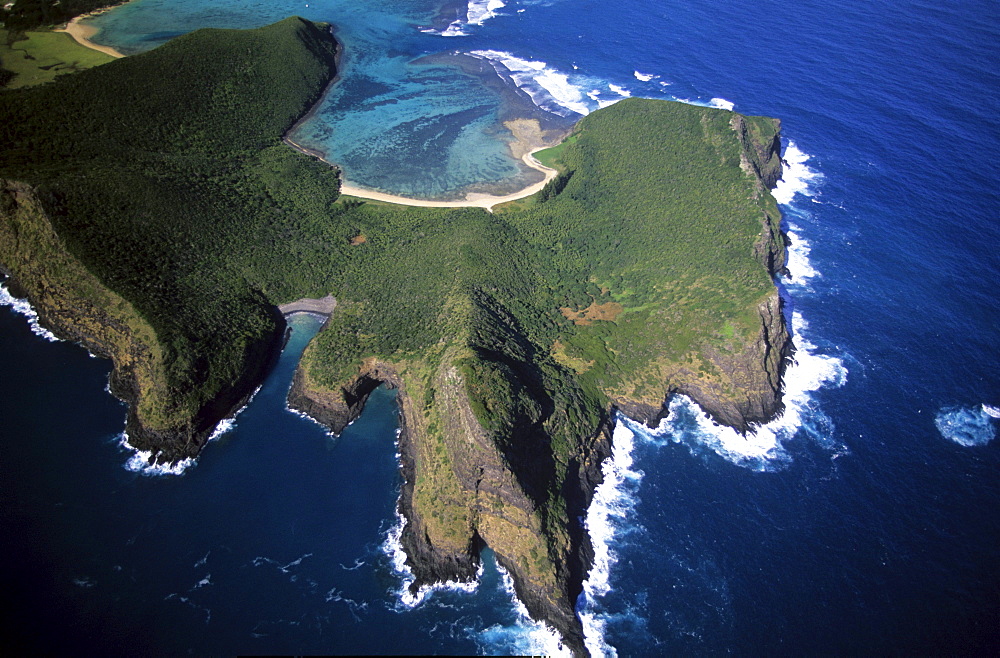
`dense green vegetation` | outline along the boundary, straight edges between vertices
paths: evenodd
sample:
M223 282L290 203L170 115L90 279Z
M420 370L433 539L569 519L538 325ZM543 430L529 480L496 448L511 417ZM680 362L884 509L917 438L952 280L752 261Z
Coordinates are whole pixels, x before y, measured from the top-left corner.
M314 103L333 72L334 46L324 30L299 18L251 31L201 30L154 50L37 87L0 93L0 176L35 185L62 240L83 265L135 308L158 335L172 395L146 423L159 429L179 426L238 378L258 344L280 328L271 305L303 296L336 295L341 306L307 354L313 380L333 390L356 374L363 358L434 365L444 343L462 348L460 367L476 418L517 470L525 490L555 525L566 523L559 510L562 481L579 439L596 431L611 395L662 396L670 369L682 366L711 378L713 365L699 356L707 343L717 350L736 349L760 329L755 306L774 290L767 271L752 253L771 197L754 194L755 183L740 166L743 149L731 130L732 112L631 98L583 119L564 144L538 155L561 172L536 198L509 211L423 209L340 200L337 171L280 143L282 134ZM748 124L766 142L775 124L756 118Z
M33 89L0 93L0 175L38 185L69 248L100 278L134 304L156 329L171 356L171 380L201 401L239 369L245 345L275 328L265 304L334 292L343 307L317 345L327 386L343 382L365 355L414 356L445 337L479 345L470 328L447 316L446 301L464 295L492 313L509 313L532 348L534 365L566 370L545 379L547 386L608 393L638 384L663 388L662 371L650 364L688 363L705 337L734 338L754 330L753 305L772 290L769 275L747 249L760 234L765 198L752 197L726 111L635 99L624 101L584 119L565 143L539 155L562 171L532 205L494 215L475 209L447 211L339 201L336 171L281 144L279 137L314 101L332 69L333 47L318 28L295 18L255 31L202 30L154 50ZM572 322L563 313L612 302L623 309L612 321ZM488 415L505 406L495 385L472 385ZM750 122L755 131L775 130L769 120ZM594 419L575 414L582 423L567 431L580 432ZM365 243L352 247L350 237L365 234ZM494 376L473 368L484 383Z
M338 194L337 172L281 144L281 134L316 101L333 72L334 46L326 30L299 19L292 19L255 31L205 30L176 40L155 52L117 61L35 88L0 92L0 176L35 184L56 226L72 253L104 283L130 301L154 328L168 355L168 377L176 394L159 418L146 420L159 427L177 426L237 377L251 345L276 331L276 321L266 301L317 290L324 278L303 271L322 267L346 241L323 220ZM309 245L285 239L305 223L312 223Z
M755 152L753 144L774 142L775 121L675 103L630 98L582 119L568 139L537 157L561 173L533 198L490 213L480 209L426 209L340 198L338 171L281 143L283 135L316 101L335 72L335 46L326 27L293 18L254 31L200 30L159 48L31 88L0 91L0 178L30 183L63 244L46 243L65 260L67 251L126 306L143 336L155 331L156 363L147 368L159 385L145 392L143 424L149 430L190 435L189 421L232 388L283 326L274 305L301 297L336 296L338 309L302 358L310 382L335 392L374 357L398 369L420 410L421 451L435 462L419 471L417 501L431 501L426 512L437 536L462 544L472 511L449 462L460 457L455 416L436 411L444 395L453 411L465 403L527 495L546 543L514 542L533 578L551 583L569 545L567 495L586 438L595 435L613 399L659 405L676 376L699 381L725 394L732 383L717 371L721 355L740 352L761 335L758 306L775 291L759 247L762 235L777 235L775 203L759 180L775 156ZM20 230L10 208L0 207L9 236Z
M0 8L0 20L9 30L18 31L28 30L44 26L64 23L75 17L104 8L121 4L125 0L15 0L9 10Z

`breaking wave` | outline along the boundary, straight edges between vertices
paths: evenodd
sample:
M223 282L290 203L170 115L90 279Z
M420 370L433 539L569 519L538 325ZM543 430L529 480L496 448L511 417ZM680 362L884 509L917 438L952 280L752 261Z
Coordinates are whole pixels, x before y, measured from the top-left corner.
M483 571L483 566L481 561L474 581L454 581L450 580L419 587L415 593L410 590L411 585L415 582L415 577L407 562L407 556L401 542L402 532L407 522L404 516L397 510L396 515L397 522L389 529L386 539L382 545L382 550L389 559L394 571L401 579L400 588L393 591L402 609L411 609L417 607L426 600L428 596L437 591L459 591L467 593L473 593L478 589Z
M791 459L782 444L801 432L821 445L832 446L834 426L830 418L822 411L811 394L826 386L839 387L845 384L848 372L841 358L820 353L817 347L803 336L809 326L797 311L792 317L792 331L795 353L785 372L782 399L785 409L779 417L743 435L734 429L714 422L689 396L677 395L670 400L667 416L654 431L630 419L622 421L636 434L656 444L677 443L685 445L696 456L709 450L737 465L759 471L774 470Z
M606 617L601 611L598 599L611 592L610 577L612 568L617 561L617 555L613 547L615 539L620 536L629 517L635 508L636 496L643 473L634 469L633 453L636 435L629 427L623 416L617 415L612 440L612 453L602 464L603 481L596 490L585 520L585 525L590 536L594 552L593 564L583 585L583 593L578 604L578 612L583 626L585 645L592 656L617 656L616 650L608 644L605 638Z
M23 316L27 319L32 333L46 340L53 342L58 342L62 340L40 324L38 314L27 300L14 297L9 291L4 283L0 283L0 306L9 306L14 312Z
M586 115L595 109L609 105L631 95L628 89L580 74L566 74L543 62L519 58L508 52L492 50L477 50L467 53L472 56L489 61L502 78L509 79L520 89L527 93L537 107L565 118L574 114Z
M782 399L784 410L780 416L744 435L711 419L692 399L682 395L674 396L669 403L668 414L654 431L628 418L622 421L634 432L652 442L661 444L669 442L684 444L694 455L710 451L737 465L763 471L776 469L791 459L783 444L801 432L821 445L830 446L833 440L833 423L814 400L813 392L828 386L841 387L846 382L848 371L840 357L824 353L806 337L808 324L799 312L793 312L790 327L795 352L784 373ZM790 141L784 153L786 163L782 177L773 193L779 203L794 211L790 205L799 194L809 199L816 194L815 184L822 179L822 174L806 165L811 158ZM789 225L788 275L782 280L791 292L807 292L810 281L820 275L809 262L810 244L796 233L796 226Z
M152 451L141 450L130 444L127 432L123 431L119 437L119 445L124 449L133 453L123 465L126 470L148 476L181 475L189 468L197 464L197 457L183 459L173 464L154 464L150 462L153 455ZM263 386L258 386L256 390L251 394L246 403L231 416L220 421L215 427L206 443L211 443L237 427L236 419L252 402Z
M522 602L517 598L512 577L498 562L495 566L500 574L503 586L517 615L517 620L511 625L495 624L476 633L477 641L491 652L501 649L505 653L516 655L550 656L570 658L572 654L563 644L559 633L546 624L533 620Z
M982 446L990 442L995 436L995 428L992 420L1000 417L1000 409L984 404L978 407L947 406L941 409L935 417L934 423L941 435L947 439L966 447Z
M710 106L715 108L733 111L735 105L734 103L723 98L712 98L709 102Z
M783 176L772 191L773 196L779 204L788 205L792 203L797 194L812 198L815 194L814 184L822 180L823 174L812 168L807 163L812 157L800 150L794 142L789 141L783 153Z
M147 476L182 475L190 467L196 464L196 458L186 458L173 464L154 464L150 461L153 456L152 451L141 450L130 444L127 432L123 431L120 436L119 445L124 449L133 452L124 465L126 470Z
M450 23L446 29L440 31L429 28L420 30L425 33L434 34L446 37L456 37L469 35L465 28L470 25L481 26L487 20L496 16L498 11L507 5L503 0L470 0L467 7L465 19L459 18Z

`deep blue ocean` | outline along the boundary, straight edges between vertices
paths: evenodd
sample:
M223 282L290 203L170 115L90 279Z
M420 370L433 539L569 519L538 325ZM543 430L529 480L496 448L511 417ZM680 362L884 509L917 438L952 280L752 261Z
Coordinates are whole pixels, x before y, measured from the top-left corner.
M608 654L980 654L1000 646L1000 306L1000 9L994 0L874 0L864 3L677 0L495 0L442 7L432 0L271 2L244 0L137 0L97 19L98 40L133 54L200 26L252 27L293 14L333 22L346 49L340 81L296 138L326 152L353 184L417 196L446 197L478 184L516 188L525 172L508 156L502 120L530 109L568 120L627 95L677 99L782 118L788 165L778 195L793 242L789 275L780 281L790 303L798 351L786 377L786 415L745 438L712 426L688 400L674 399L670 417L654 432L619 418L608 475L587 518L599 557L579 606L593 651ZM125 408L106 392L109 364L31 329L23 306L0 313L0 580L6 598L5 641L37 650L83 653L544 653L558 647L549 633L526 618L488 554L476 591L437 590L415 604L398 596L406 580L397 546L396 408L391 392L377 392L361 418L337 438L285 409L284 398L299 354L320 321L300 314L280 364L245 410L180 475L145 472L122 442Z

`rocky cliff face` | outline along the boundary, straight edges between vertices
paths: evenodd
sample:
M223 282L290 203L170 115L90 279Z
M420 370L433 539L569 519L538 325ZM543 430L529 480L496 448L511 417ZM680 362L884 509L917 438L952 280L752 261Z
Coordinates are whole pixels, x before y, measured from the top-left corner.
M359 414L366 398L380 381L398 389L401 422L400 451L404 482L399 505L406 522L401 540L415 579L413 589L443 581L466 581L475 578L481 549L487 544L513 578L517 594L533 617L554 626L574 654L585 654L582 627L574 607L594 557L590 539L581 522L602 477L601 464L610 453L610 408L584 436L574 436L569 454L550 449L555 437L548 419L554 414L553 403L536 363L543 357L527 341L501 306L473 301L471 338L454 341L418 361L390 363L368 359L353 380L334 390L317 385L301 364L288 403L338 431ZM781 300L776 288L756 305L752 332L724 340L708 339L697 345L698 357L707 369L679 368L668 379L660 398L612 397L612 405L632 417L654 424L666 413L663 395L687 393L718 421L744 432L780 413L781 376L791 345L783 316ZM785 265L785 248L777 208L767 191L781 175L777 123L766 120L748 126L741 117L733 125L742 145L744 167L761 209L761 233L752 250L757 260L772 276ZM505 425L482 407L500 401ZM478 385L503 392L476 399Z
M531 482L532 465L515 462L482 427L473 409L464 376L455 363L460 361L464 351L450 346L430 372L426 363L389 364L373 359L365 362L357 376L335 392L312 384L308 373L300 368L289 396L289 405L308 414L337 431L358 416L367 396L379 382L397 388L401 428L399 447L403 480L399 509L406 522L401 538L414 578L412 590L443 581L467 581L475 579L482 547L487 544L512 576L518 595L533 617L551 624L576 654L584 653L582 628L574 608L593 555L588 535L579 520L584 515L601 476L601 464L610 451L610 425L606 421L581 440L564 468L549 469L548 478L556 471L563 473L557 497L565 503L565 516L557 522L548 503L542 504L525 489L549 487L550 481ZM433 389L433 405L421 404Z
M702 347L702 356L712 363L721 377L711 380L692 376L686 381L676 381L671 384L669 392L687 394L718 422L746 433L753 425L765 423L781 412L781 382L787 360L793 349L783 313L783 302L776 288L755 310L759 321L756 333L731 352L708 344ZM780 123L777 119L734 115L731 124L742 148L741 167L754 181L755 197L761 202L761 233L753 248L754 257L772 277L782 272L786 262L786 239L780 228L781 216L773 197L767 192L774 187L782 174ZM645 415L644 419L658 422L662 410L653 415Z
M698 358L709 367L710 375L691 367L682 367L669 375L666 395L681 394L689 396L718 423L746 432L754 426L771 420L782 411L781 384L786 362L794 350L783 313L783 301L775 288L754 310L758 320L751 335L739 339L703 341L698 348ZM735 114L730 124L741 146L741 167L752 181L753 197L760 205L761 233L753 245L753 256L772 277L782 272L786 262L786 239L781 230L781 213L768 191L775 186L782 173L780 123L777 119L743 116ZM624 414L654 428L667 413L666 402L651 398L613 396L613 404Z
M182 423L166 424L156 421L171 404L171 387L165 377L164 351L155 332L130 303L105 286L72 255L54 229L35 190L23 183L2 180L0 184L0 262L11 277L12 292L29 300L45 326L61 337L82 344L92 353L111 359L114 365L110 383L112 392L128 405L126 429L133 447L152 451L156 460L166 463L197 456L217 423L245 403L280 354L283 335L279 332L251 346L247 354L246 366L238 380Z

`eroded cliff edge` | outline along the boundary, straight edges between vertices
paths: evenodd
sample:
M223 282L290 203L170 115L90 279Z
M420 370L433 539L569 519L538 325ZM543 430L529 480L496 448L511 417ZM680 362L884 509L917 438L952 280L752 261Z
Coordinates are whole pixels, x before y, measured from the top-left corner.
M587 652L576 606L594 554L583 520L602 476L601 465L610 452L611 420L616 409L654 426L665 414L670 395L686 393L717 421L745 432L781 413L781 377L792 348L778 292L770 279L785 267L785 247L778 210L769 190L781 176L779 122L730 114L726 119L738 157L718 143L718 133L704 132L705 140L742 174L753 229L746 233L743 247L769 283L743 307L724 317L716 331L697 334L677 356L651 360L622 380L595 373L594 365L602 350L610 355L610 367L621 367L611 335L589 353L566 348L609 326L625 308L601 290L588 308L562 311L569 322L552 345L523 326L502 300L479 287L457 285L445 305L450 329L433 348L408 358L362 357L346 380L325 376L324 332L357 335L350 320L332 323L306 351L289 394L289 403L338 432L361 413L368 394L382 383L396 389L400 411L400 453L404 483L398 509L407 522L401 539L415 578L413 589L441 581L474 579L482 547L488 545L513 578L518 595L532 616L553 626L576 655ZM656 329L670 332L669 320ZM633 385L653 379L656 386Z
M275 248L275 236L288 234L287 220L322 217L338 195L337 173L282 145L282 134L315 104L336 72L337 46L327 26L292 18L255 30L200 30L150 51L33 87L0 93L0 262L11 277L12 290L30 299L46 327L113 360L112 391L128 403L127 431L130 444L166 464L197 455L218 422L241 406L261 382L280 352L286 322L272 303L314 292L282 282L282 260L299 259L298 244ZM252 269L264 245L272 247L259 274Z
M127 404L126 434L132 447L153 452L154 459L166 464L198 455L217 423L245 403L278 358L283 344L284 318L274 309L272 316L277 330L247 343L238 375L214 392L206 402L193 408L172 383L163 344L153 328L131 303L101 282L67 248L64 240L57 234L35 188L23 183L0 180L0 267L9 278L6 285L14 296L26 298L37 312L41 323L61 338L79 343L92 353L110 359L114 366L110 380L111 392Z
M130 401L130 437L168 462L198 453L211 423L236 406L263 376L284 329L274 303L334 293L339 308L304 354L290 402L338 430L358 414L376 383L385 382L400 390L404 541L418 587L441 580L473 577L481 546L489 545L509 572L531 615L555 627L577 654L585 650L575 606L593 554L582 520L599 481L614 408L652 423L673 392L687 392L718 420L742 430L778 412L781 372L789 342L772 276L785 262L777 207L767 190L780 175L778 125L774 120L661 101L628 99L587 116L551 160L560 170L559 183L541 195L496 212L402 208L338 199L337 172L282 145L280 136L315 103L335 71L336 47L326 27L290 19L257 31L200 31L144 55L127 58L34 90L0 95L0 112L12 119L0 129L0 177L24 183L3 183L1 259L49 325L115 360L115 389Z

